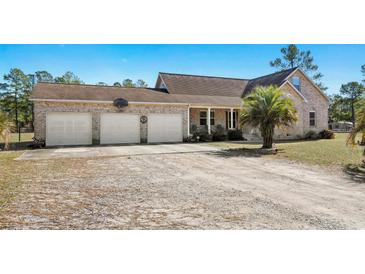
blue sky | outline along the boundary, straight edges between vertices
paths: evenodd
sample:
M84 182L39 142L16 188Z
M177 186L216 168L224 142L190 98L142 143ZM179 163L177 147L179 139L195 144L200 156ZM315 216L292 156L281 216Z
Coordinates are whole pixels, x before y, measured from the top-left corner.
M144 79L150 86L154 86L158 72L168 72L246 78L252 78L275 72L269 65L269 61L280 56L280 48L286 45L0 45L0 75L7 73L10 68L18 67L26 73L32 73L38 70L47 70L54 76L58 76L69 70L78 75L84 82L92 84L102 81L110 84L128 78L135 80ZM324 75L323 83L330 88L326 91L330 94L337 93L342 83L361 80L360 66L365 64L365 45L298 45L301 50L310 50L320 70Z

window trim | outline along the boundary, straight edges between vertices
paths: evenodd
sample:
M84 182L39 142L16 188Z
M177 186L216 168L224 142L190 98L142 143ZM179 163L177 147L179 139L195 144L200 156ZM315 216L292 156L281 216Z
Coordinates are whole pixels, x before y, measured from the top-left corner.
M299 91L301 91L301 82L302 82L300 77L298 76L292 76L291 81L292 85ZM294 83L294 79L298 79L299 83L299 85L297 85Z
M233 110L233 123L234 127L232 129L238 129L238 110ZM231 129L230 127L231 112L232 111L228 110L226 112L226 127L227 129Z
M200 110L199 113L199 125L202 126L208 126L208 121L207 123L208 115L208 110ZM215 125L215 112L214 110L210 110L210 125L213 126ZM201 113L203 112L206 113L205 117L201 117ZM202 119L206 120L205 121L205 125L202 125L201 122ZM213 124L212 122L213 120Z
M313 111L309 111L309 126L311 127L315 127L317 126L316 115L316 111L312 110ZM314 113L314 118L311 118L311 113ZM311 121L314 121L314 125L311 124Z

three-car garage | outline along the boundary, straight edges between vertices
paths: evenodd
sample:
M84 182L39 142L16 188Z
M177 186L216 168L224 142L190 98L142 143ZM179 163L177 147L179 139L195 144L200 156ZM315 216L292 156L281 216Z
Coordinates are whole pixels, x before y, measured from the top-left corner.
M93 126L93 115L89 112L48 112L46 115L46 146L79 145L91 145L93 142L93 129L97 131L96 135L98 136L98 143L103 144L132 144L141 143L141 136L145 133L148 144L149 143L183 142L183 115L180 113L174 113L170 114L164 113L151 113L147 115L145 121L141 121L143 115L134 113L99 113L98 118L99 122L97 127Z

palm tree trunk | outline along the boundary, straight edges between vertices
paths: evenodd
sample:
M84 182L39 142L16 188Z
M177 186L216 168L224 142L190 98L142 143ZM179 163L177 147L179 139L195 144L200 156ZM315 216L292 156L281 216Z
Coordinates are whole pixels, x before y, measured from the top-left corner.
M262 148L270 149L272 148L273 140L274 129L272 127L268 127L261 130L263 139L263 144Z
M362 136L360 144L361 146L365 146L365 131L363 131L362 134Z

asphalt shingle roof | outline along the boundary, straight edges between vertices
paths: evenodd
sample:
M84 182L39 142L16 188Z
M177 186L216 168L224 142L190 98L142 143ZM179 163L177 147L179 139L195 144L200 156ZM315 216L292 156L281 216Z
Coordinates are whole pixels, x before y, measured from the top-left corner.
M243 93L243 95L245 95L251 92L255 87L260 86L266 86L273 85L280 86L284 83L286 79L291 73L297 69L297 67L294 68L278 72L253 79L249 80L248 84L247 84Z
M145 88L127 88L106 86L86 85L58 84L48 83L37 83L33 89L31 99L36 100L71 100L78 101L83 100L104 102L109 101L111 102L118 98L122 98L132 102L161 103L174 103L191 104L205 106L213 105L218 106L240 106L241 101L240 97L218 96L188 95L190 94L170 94L157 89Z
M170 94L186 94L195 95L222 96L241 97L244 90L249 80L241 79L220 77L204 76L188 75L182 74L164 73L160 73L160 76L163 80L166 85L167 89Z
M192 75L168 73L160 73L156 86L158 88L161 78L166 85L168 91L155 88L126 88L109 86L61 84L49 83L39 83L35 85L32 92L31 99L46 100L71 100L108 101L112 101L118 98L123 98L129 101L137 102L156 103L177 103L201 105L230 106L240 106L242 97L250 92L257 86L275 85L280 86L286 79L296 68L287 70L249 80L245 79L205 76Z

